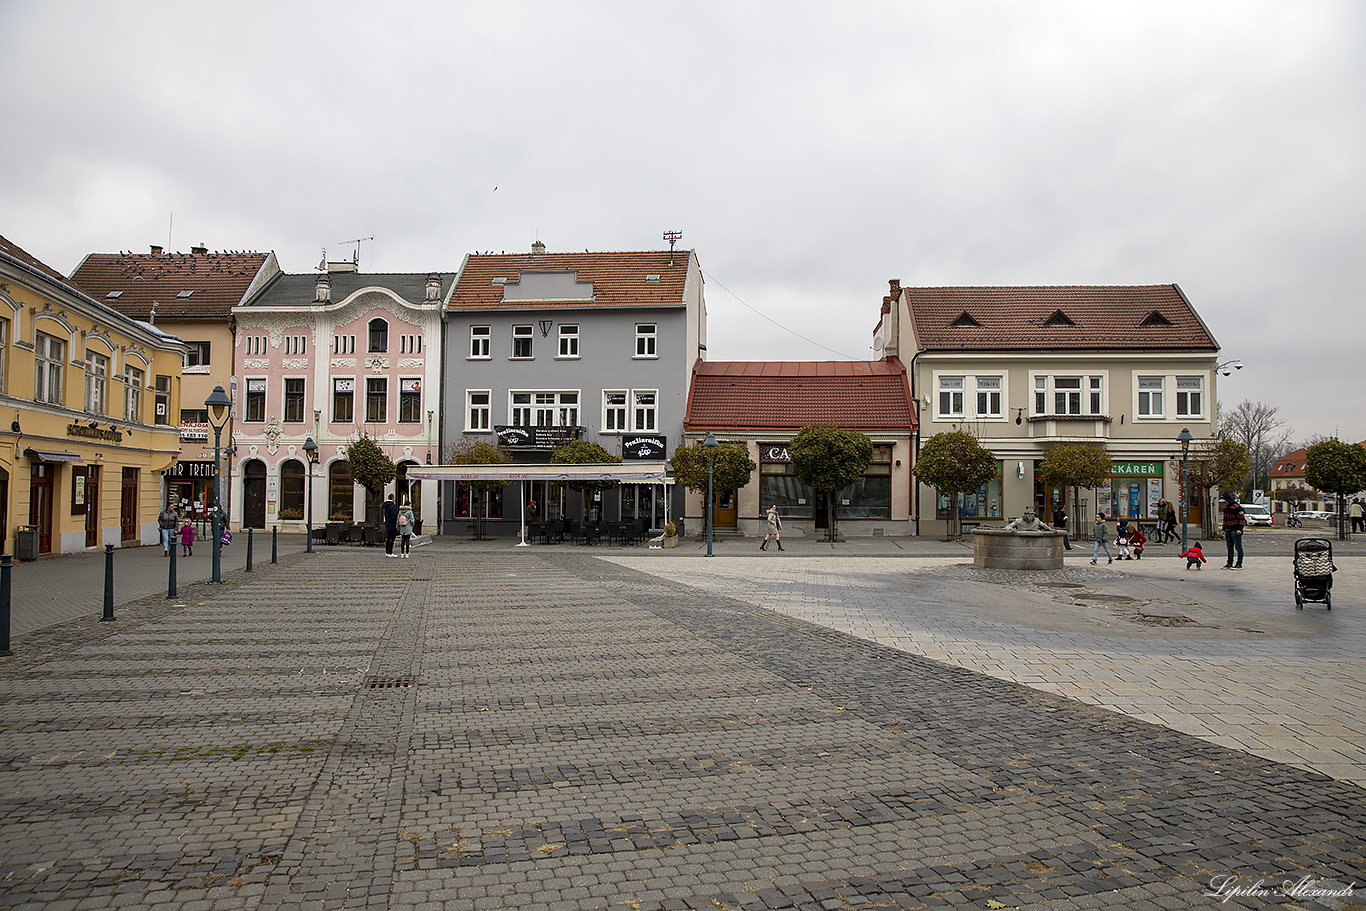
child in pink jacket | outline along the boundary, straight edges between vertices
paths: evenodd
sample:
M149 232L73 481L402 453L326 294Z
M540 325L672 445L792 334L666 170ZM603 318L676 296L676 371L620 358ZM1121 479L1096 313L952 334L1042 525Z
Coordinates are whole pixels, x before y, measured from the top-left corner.
M192 555L192 547L195 537L193 526L187 521L180 530L180 535L183 552L183 556L188 556Z

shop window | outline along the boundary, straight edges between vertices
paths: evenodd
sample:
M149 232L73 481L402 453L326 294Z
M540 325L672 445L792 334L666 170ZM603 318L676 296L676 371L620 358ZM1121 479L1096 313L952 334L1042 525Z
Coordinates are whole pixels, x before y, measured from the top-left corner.
M422 419L421 390L421 380L417 378L400 378L400 400L399 423L421 423Z
M343 460L334 463L328 468L329 496L328 520L336 522L341 521L352 521L354 516L354 485L349 463Z
M305 518L305 466L298 459L290 459L280 465L280 501L278 517L282 520L301 520Z
M476 485L468 482L456 482L456 518L472 518L477 517L499 519L503 518L503 488L499 487L488 491L476 490Z
M814 499L812 489L796 478L791 462L760 462L760 507L762 512L770 505L776 504L780 515L785 518L812 518Z
M1000 518L1002 514L1002 462L997 461L997 475L975 491L967 492L960 495L961 499L959 512L960 518ZM947 519L951 517L952 511L953 495L939 493L937 497L936 518Z

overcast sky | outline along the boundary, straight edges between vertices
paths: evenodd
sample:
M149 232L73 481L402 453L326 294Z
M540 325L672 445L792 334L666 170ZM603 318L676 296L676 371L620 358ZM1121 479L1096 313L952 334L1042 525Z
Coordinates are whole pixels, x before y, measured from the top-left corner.
M85 253L168 247L275 250L285 271L310 272L322 256L350 258L358 237L363 271L455 271L468 251L526 251L537 237L552 251L665 249L662 232L679 229L706 272L712 360L866 358L889 277L910 285L1179 283L1231 358L1247 366L1218 385L1225 408L1245 398L1275 404L1300 440L1314 432L1366 439L1366 308L1366 5L1352 0L808 3L145 3L0 0L0 72L7 130L0 148L0 234L67 274Z

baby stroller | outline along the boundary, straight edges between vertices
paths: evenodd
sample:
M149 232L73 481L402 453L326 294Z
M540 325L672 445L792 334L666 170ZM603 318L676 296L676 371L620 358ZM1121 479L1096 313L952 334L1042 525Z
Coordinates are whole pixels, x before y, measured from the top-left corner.
M1295 598L1297 609L1302 609L1304 601L1320 601L1325 603L1327 609L1331 610L1332 573L1336 570L1332 560L1332 546L1329 540L1316 537L1300 538L1295 542L1293 559L1295 583Z

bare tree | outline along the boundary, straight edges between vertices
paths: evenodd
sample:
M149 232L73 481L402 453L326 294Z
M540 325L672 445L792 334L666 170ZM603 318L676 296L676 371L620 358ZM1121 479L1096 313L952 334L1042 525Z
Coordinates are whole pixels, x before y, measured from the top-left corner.
M1236 440L1246 448L1250 463L1247 477L1243 481L1243 495L1250 496L1253 488L1268 489L1270 469L1277 459L1293 450L1291 439L1292 430L1278 416L1278 407L1261 402L1255 403L1245 399L1233 409L1226 411L1221 405L1219 409L1219 434L1221 438Z

